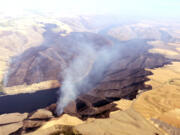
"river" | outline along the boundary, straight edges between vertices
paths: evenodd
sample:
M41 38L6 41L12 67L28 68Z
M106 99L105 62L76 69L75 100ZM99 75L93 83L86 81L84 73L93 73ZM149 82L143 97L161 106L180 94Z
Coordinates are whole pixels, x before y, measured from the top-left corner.
M40 108L44 108L56 102L57 100L57 94L58 88L54 89L51 89L38 91L34 93L29 93L13 95L8 95L0 96L0 114L9 113L19 112L22 113L27 112L31 112L36 110Z

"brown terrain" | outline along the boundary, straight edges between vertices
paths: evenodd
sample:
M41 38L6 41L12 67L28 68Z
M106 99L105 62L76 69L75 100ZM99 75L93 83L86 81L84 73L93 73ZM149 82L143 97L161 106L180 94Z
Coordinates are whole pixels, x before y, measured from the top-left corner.
M23 85L24 83L28 85L30 84L37 83L49 80L57 80L61 81L62 79L61 75L60 74L64 69L68 67L69 63L79 55L81 50L81 44L83 43L89 45L94 45L95 44L97 49L98 49L103 46L111 45L111 42L103 37L96 34L86 33L72 33L65 37L61 37L60 38L59 33L53 35L53 32L49 32L48 30L47 34L50 34L52 39L48 39L47 43L48 42L52 41L52 45L44 45L32 48L24 52L23 54L16 58L12 62L10 66L12 68L10 68L6 85L9 86Z
M57 104L53 104L46 108L37 110L33 112L21 114L17 113L0 115L0 134L4 135L8 134L15 135L23 134L32 135L54 135L58 134L91 135L143 135L180 135L180 120L179 122L180 108L179 104L180 100L180 63L179 61L180 57L178 37L178 32L172 30L169 32L165 27L163 32L156 29L158 25L152 29L152 25L145 22L140 22L142 23L111 29L106 33L114 38L106 37L86 32L77 32L69 34L60 38L50 30L46 34L50 34L55 41L50 41L54 44L51 46L40 46L29 49L14 59L10 66L12 71L8 74L7 86L9 86L6 93L11 93L13 86L16 90L18 85L23 89L13 93L22 93L24 86L28 85L32 86L36 84L43 83L50 80L55 83L50 87L59 87L63 79L60 74L78 54L72 54L73 49L78 49L80 42L95 44L98 50L105 46L111 46L115 43L121 44L120 53L121 55L117 57L108 65L103 73L99 76L92 71L95 63L102 60L97 57L92 63L88 62L87 67L92 64L91 68L87 68L88 76L92 77L91 86L83 88L85 92L80 94L75 101L68 104L62 115L57 117L55 110ZM117 31L127 32L126 37ZM145 35L140 39L135 39L140 35ZM143 27L145 31L140 31ZM137 29L132 29L133 26Z

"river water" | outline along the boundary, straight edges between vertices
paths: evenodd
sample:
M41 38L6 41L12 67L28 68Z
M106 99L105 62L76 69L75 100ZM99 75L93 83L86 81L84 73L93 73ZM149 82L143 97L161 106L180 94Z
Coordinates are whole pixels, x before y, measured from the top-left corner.
M56 103L57 99L57 94L58 88L55 89L43 90L35 92L36 93L29 93L13 95L8 95L0 96L0 114L9 113L19 112L22 113L27 112L31 112L36 110L40 108L44 108L54 103Z

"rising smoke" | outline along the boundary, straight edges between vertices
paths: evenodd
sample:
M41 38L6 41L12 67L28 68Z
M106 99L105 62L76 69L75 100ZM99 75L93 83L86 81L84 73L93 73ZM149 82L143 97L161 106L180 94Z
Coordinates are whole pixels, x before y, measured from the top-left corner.
M76 99L79 94L86 92L91 89L94 84L97 83L98 80L102 79L102 76L105 71L112 61L113 60L120 54L120 49L118 45L103 45L103 47L97 48L96 45L97 44L81 43L77 53L79 54L69 65L62 74L64 79L62 83L62 86L59 91L59 98L57 102L57 114L59 115L63 113L63 109L72 101Z

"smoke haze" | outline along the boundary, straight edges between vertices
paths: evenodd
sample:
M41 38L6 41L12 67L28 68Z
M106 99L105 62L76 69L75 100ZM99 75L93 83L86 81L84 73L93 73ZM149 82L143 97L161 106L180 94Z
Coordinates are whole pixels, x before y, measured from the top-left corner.
M57 104L57 114L60 115L63 111L64 107L65 107L72 101L76 99L76 97L82 93L89 91L102 76L107 67L112 61L115 58L120 54L120 49L118 46L114 45L107 45L109 46L104 45L103 47L97 48L94 44L82 43L80 46L80 50L78 50L79 55L70 63L68 68L63 72L63 77L64 79L61 87L58 94L60 95Z
M169 18L176 17L174 18L179 18L180 16L179 8L180 2L179 0L153 0L149 1L141 0L125 0L127 1L121 0L110 0L112 1L106 0L88 0L90 1L79 0L73 1L75 0L45 0L47 1L41 0L33 0L29 1L19 0L13 0L15 1L7 0L5 1L1 0L0 11L0 12L4 12L4 13L15 17L20 14L24 13L24 11L29 11L37 13L52 13L56 16L60 15L61 16L68 15L73 16L71 15L93 14L111 14L120 15L121 17L126 16L131 16L138 17L140 16L145 18L148 17L156 17L160 18L164 17Z

